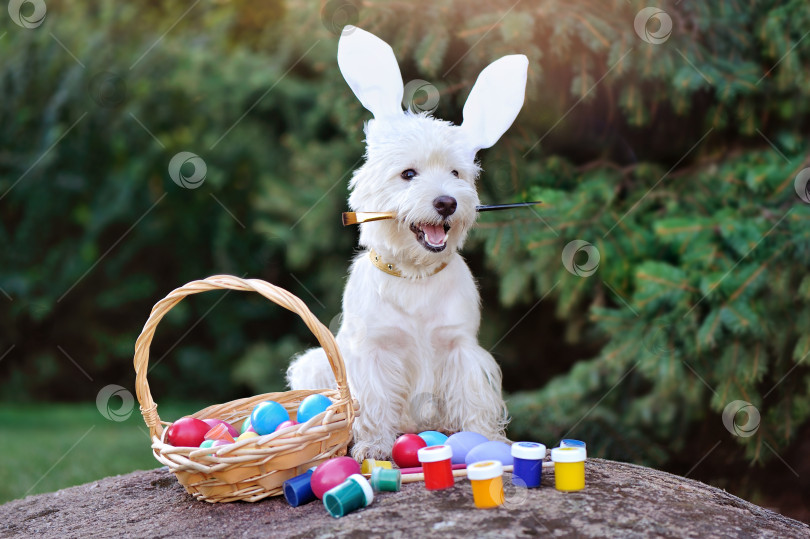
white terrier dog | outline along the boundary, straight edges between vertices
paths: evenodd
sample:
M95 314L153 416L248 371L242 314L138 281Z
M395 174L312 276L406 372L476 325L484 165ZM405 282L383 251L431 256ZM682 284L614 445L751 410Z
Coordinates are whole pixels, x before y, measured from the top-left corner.
M480 318L480 297L469 268L458 252L476 219L479 200L474 186L480 170L474 158L478 150L492 146L513 122L524 101L528 61L524 55L506 56L488 66L479 77L463 109L464 123L458 127L425 114L413 114L402 111L403 81L393 51L384 41L358 28L345 27L338 48L338 66L355 95L375 117L366 124L366 163L353 174L349 204L353 211L392 211L396 219L360 224L360 245L367 249L354 259L343 297L343 319L336 339L345 360L350 388L362 407L353 427L354 443L352 454L356 459L388 457L397 434L432 429L448 432L467 430L481 433L491 439L503 439L508 416L501 394L501 371L494 359L477 341ZM336 386L323 350L318 347L296 357L286 374L291 389L316 389Z

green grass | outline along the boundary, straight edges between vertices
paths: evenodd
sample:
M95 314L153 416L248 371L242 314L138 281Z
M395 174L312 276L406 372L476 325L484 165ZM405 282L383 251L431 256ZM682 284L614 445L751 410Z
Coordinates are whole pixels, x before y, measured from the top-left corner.
M114 475L161 466L152 455L146 427L136 405L131 416L121 423L105 419L96 408L95 403L84 404L0 405L0 503L34 494L48 492ZM202 404L161 404L159 411L163 420L172 420L201 409Z

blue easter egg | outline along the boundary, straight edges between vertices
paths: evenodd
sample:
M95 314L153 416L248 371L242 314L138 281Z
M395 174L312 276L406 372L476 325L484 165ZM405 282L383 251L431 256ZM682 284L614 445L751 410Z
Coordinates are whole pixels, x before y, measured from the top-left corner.
M505 466L513 465L513 458L511 454L511 446L501 441L488 441L472 448L467 454L465 458L465 463L469 466L476 462L490 460L496 460L501 462Z
M259 435L272 434L281 423L290 419L287 411L282 405L274 401L266 401L257 405L253 410L250 417L251 426Z
M425 431L418 434L426 443L428 447L430 446L441 445L445 444L448 438L449 437L437 431Z
M451 446L453 451L452 464L464 464L466 456L471 449L483 443L488 441L486 437L478 433L467 431L462 431L452 435L445 440L445 445Z
M298 408L297 413L297 419L298 423L303 423L323 412L332 404L331 400L322 394L314 394L303 399Z

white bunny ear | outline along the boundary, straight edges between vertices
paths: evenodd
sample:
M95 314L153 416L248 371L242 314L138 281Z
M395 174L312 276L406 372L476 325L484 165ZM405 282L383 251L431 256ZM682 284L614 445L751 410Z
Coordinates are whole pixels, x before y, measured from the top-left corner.
M392 48L386 43L372 34L353 26L345 26L338 44L338 65L346 81L363 106L371 112L376 119L403 114L401 103L404 89L401 73Z
M480 149L492 147L509 127L510 127L523 105L527 78L528 60L525 55L510 55L503 57L487 66L481 73L472 89L463 109L463 122L460 128L466 137L473 157Z

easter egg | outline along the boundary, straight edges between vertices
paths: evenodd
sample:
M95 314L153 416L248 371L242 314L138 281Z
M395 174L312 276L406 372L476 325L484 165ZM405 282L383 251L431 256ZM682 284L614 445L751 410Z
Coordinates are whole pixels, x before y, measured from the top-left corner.
M227 428L231 436L235 438L239 435L239 431L234 427L230 424L223 420L219 419L203 419L203 421L208 424L210 428L212 428L219 424L224 424Z
M256 432L252 431L248 431L241 434L236 438L236 442L251 438L259 437L259 436Z
M250 431L255 432L250 422L250 416L249 416L243 420L241 427L240 434Z
M469 466L475 462L495 460L501 462L503 466L508 466L513 465L513 458L511 454L511 446L501 441L488 441L475 446L469 450L465 458L465 463Z
M208 448L212 447L215 441L216 440L206 440L202 442L199 447L202 448Z
M415 434L404 434L395 441L392 450L392 458L399 468L419 467L420 465L417 455L418 450L427 446L426 440Z
M349 457L339 457L327 461L317 466L311 478L311 487L313 492L318 499L322 499L324 494L329 490L336 486L341 484L351 475L360 473L360 465L353 459Z
M258 434L262 435L269 434L275 431L279 424L290 419L287 411L282 405L274 401L265 401L257 405L252 412L250 419L253 428Z
M229 444L233 443L225 440L215 440L213 444L212 443L212 447L217 447L227 445L231 445Z
M425 431L418 434L426 443L428 447L436 445L444 445L448 438L449 437L437 431Z
M452 435L446 440L445 445L451 446L453 451L452 464L464 464L467 453L476 446L488 441L486 437L478 433L467 431L462 431Z
M332 404L331 400L322 394L314 394L303 399L298 408L297 413L297 421L300 423L305 423L310 419L323 412Z
M178 447L199 447L204 440L205 435L210 429L209 425L203 421L195 418L185 417L176 421L169 426L167 433L167 440L169 444Z
M288 420L283 422L276 428L276 431L282 430L291 426L293 426L299 424L297 421L292 420Z

